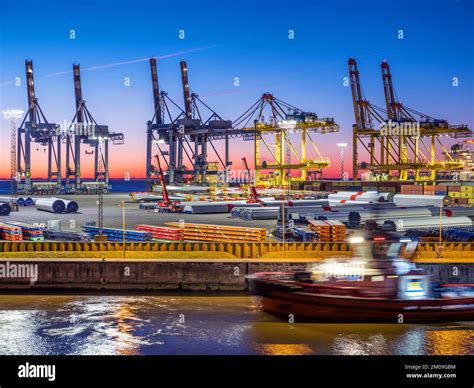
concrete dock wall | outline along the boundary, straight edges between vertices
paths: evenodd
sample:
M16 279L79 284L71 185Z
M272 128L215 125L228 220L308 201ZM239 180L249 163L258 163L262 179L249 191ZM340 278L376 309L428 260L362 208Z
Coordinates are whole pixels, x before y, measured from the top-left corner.
M12 265L36 266L37 272L36 278L32 281L28 278L16 278L5 276L0 267L0 290L13 289L50 289L95 290L101 289L118 290L145 290L222 291L244 291L248 289L246 275L264 271L280 271L300 269L304 269L308 263L302 260L296 261L216 260L130 260L72 259L66 260L36 259L14 259L0 261L0 265L5 269L7 264L11 270ZM454 283L474 283L474 264L441 263L443 264L418 264L433 276L433 280Z

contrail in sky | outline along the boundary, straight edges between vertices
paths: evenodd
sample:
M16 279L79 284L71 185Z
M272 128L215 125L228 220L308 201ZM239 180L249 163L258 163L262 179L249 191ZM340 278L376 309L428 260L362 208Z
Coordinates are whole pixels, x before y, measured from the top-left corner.
M90 71L108 68L113 67L142 62L148 61L151 57L147 57L147 58L125 61L111 63L102 65L98 65L85 68L82 68L81 71ZM155 57L153 58L159 59L165 59L177 56L194 52L206 50L217 47L217 45L211 45L213 46L208 46L186 50L176 52ZM47 74L46 77L52 77L67 74L71 74L73 70L65 71Z
M15 83L15 80L12 80L8 81L0 82L0 86L4 86L9 85Z

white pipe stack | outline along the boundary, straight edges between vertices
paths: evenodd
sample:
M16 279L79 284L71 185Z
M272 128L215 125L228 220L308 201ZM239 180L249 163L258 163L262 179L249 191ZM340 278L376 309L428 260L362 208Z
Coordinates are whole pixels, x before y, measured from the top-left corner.
M56 199L63 201L65 205L65 211L69 213L75 213L79 210L79 206L77 202L75 201L62 199L60 198L53 198Z
M34 206L39 210L46 211L54 213L62 213L66 212L71 213L76 213L79 209L79 204L75 201L54 197L49 198L33 198Z
M9 203L13 201L19 206L29 206L33 205L33 199L30 197L16 197L12 196L6 197L8 196L2 196L0 199L1 202Z
M61 213L65 212L66 208L66 204L62 200L55 198L38 198L34 200L35 206L38 210L47 211L47 212L56 213Z
M370 204L375 202L370 201L354 200L330 200L329 202L329 206L342 207L343 207L346 205L365 205Z
M427 207L411 207L409 208L396 208L376 210L362 210L354 212L359 214L361 223L364 224L367 220L371 219L378 220L387 220L413 218L430 217L433 215L431 210Z
M374 202L391 201L394 196L390 193L385 192L369 191L365 192L343 191L336 192L338 193L328 195L328 200L331 202L337 202L344 203L348 201L363 202Z
M442 207L444 202L445 196L443 195L426 195L404 194L396 194L393 200L396 205L400 207L425 206L431 206Z
M433 216L431 217L426 217L403 219L394 219L393 221L396 227L396 230L401 232L406 231L412 229L436 229L440 227L440 217ZM474 224L473 220L469 217L465 216L461 216L457 217L442 217L441 222L441 228L450 227L472 227Z

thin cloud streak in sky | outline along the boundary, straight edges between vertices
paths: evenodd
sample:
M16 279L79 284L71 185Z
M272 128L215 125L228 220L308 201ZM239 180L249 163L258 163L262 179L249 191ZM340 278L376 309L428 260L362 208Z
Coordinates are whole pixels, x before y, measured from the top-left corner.
M15 83L15 80L12 80L8 81L0 82L0 86L5 86L10 85Z
M147 58L118 62L108 64L92 66L86 68L82 68L81 71L90 71L103 69L113 67L142 62L148 61L151 57L147 57ZM206 50L217 47L217 45L211 45L213 46L208 46L186 50L154 57L159 60L161 59L165 59L177 56L194 52ZM51 77L68 74L72 74L72 70L67 70L69 71L65 71L47 74L46 77Z

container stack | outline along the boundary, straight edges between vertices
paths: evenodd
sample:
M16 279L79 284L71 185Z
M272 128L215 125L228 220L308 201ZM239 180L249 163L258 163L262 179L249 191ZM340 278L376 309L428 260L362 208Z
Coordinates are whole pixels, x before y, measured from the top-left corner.
M435 194L440 195L448 196L452 204L463 205L474 205L474 186L468 182L464 182L463 184L459 183L447 185L438 185L434 186ZM425 192L427 187L430 187L425 185Z
M180 227L184 232L184 237L186 240L199 241L222 242L242 241L249 242L265 242L267 233L266 229L262 228L235 227L230 226L187 223L169 222L165 224L172 227Z
M15 226L3 223L0 223L0 239L10 241L21 241L23 240L23 236L21 227L17 226Z
M43 230L44 229L39 226L31 224L19 222L9 222L6 224L13 226L20 227L22 231L23 239L25 240L36 241L40 241L44 240L44 235Z
M181 228L169 227L162 227L151 225L146 225L137 225L136 228L138 231L142 231L150 233L152 240L160 240L175 241L179 241L184 240L184 232Z
M460 196L461 196L459 204L463 204L474 205L474 186L469 185L465 185L461 186L461 192Z
M402 185L400 189L400 194L415 195L423 195L423 186L418 184L404 184L406 185Z
M435 185L425 185L423 189L423 194L426 195L435 195L436 191L436 189Z
M435 185L435 195L440 195L447 196L448 194L448 186L446 185Z

